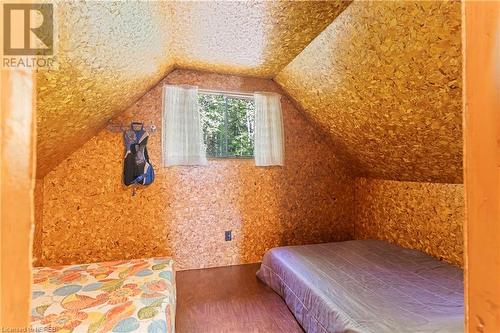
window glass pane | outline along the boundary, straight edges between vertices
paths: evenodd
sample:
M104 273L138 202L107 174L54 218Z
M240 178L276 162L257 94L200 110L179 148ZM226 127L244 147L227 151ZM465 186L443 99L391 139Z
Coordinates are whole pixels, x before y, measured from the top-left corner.
M207 153L208 157L252 157L254 146L254 127L255 109L253 99L249 98L241 98L223 95L205 94L199 93L199 101L200 113Z
M223 95L199 94L199 102L200 114L202 125L204 140L206 147L207 156L224 156L225 153L223 143L225 139L224 136L224 121L225 99Z
M227 106L227 127L226 131L228 139L228 146L227 148L229 156L253 156L254 138L254 117L255 113L253 100L252 102L251 100L228 97L226 98Z

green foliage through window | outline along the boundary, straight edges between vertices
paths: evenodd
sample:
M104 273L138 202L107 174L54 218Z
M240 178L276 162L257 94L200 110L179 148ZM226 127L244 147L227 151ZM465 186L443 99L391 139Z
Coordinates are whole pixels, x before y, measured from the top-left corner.
M254 149L254 138L255 106L252 98L236 97L230 95L218 94L208 94L199 92L198 99L204 140L208 157L252 157Z

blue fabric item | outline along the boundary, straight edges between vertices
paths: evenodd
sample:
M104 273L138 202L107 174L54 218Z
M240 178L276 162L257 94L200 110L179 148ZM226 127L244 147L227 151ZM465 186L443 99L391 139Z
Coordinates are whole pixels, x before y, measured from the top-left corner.
M142 123L137 123L133 122L130 129L124 132L125 157L124 166L124 182L127 186L136 184L143 185L150 185L154 180L154 170L149 160L147 145L149 134L145 131Z

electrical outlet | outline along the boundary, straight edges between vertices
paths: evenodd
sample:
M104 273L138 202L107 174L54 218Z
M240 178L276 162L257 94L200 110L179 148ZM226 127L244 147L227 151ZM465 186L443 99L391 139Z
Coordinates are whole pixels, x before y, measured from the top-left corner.
M231 241L232 239L232 230L229 230L225 231L225 241Z

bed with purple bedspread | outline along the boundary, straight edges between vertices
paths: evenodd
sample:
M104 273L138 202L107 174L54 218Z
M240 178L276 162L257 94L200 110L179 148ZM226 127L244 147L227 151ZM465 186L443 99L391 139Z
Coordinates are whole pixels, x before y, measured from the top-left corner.
M464 332L463 271L459 268L438 260L421 252L402 248L382 241L370 240L361 240L332 243L274 248L266 253L257 276L282 297L306 332L393 333L441 332L451 333Z

